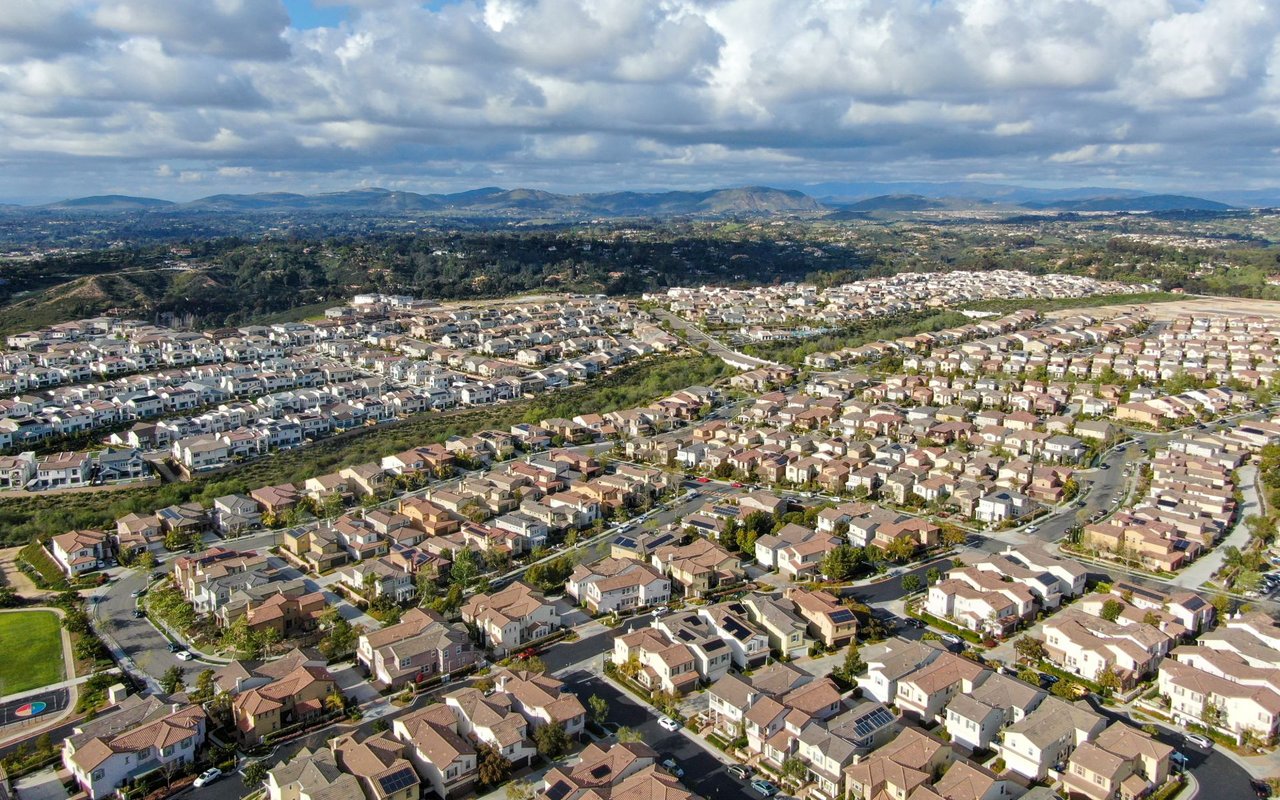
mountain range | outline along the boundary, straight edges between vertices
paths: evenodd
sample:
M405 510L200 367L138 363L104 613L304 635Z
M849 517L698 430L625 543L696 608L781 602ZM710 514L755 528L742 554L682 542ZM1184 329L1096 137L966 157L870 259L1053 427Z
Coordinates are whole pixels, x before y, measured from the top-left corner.
M980 183L828 183L796 188L753 186L693 191L633 192L561 194L535 189L489 187L449 194L428 194L372 188L309 195L290 193L218 194L183 203L145 197L102 195L77 198L39 206L0 206L0 213L41 212L86 213L234 213L239 214L342 213L578 219L630 217L718 217L785 214L824 215L837 219L931 211L985 209L1015 211L1110 212L1225 211L1235 206L1280 205L1280 190L1272 204L1265 190L1248 191L1250 202L1232 203L1219 199L1096 187L1054 190Z

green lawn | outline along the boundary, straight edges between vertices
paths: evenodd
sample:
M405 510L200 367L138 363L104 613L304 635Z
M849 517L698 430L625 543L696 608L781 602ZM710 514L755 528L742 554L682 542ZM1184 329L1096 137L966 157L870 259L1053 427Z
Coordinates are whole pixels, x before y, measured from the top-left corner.
M64 669L60 626L58 617L52 611L24 611L20 612L0 613L0 695L6 695L40 687L64 680Z

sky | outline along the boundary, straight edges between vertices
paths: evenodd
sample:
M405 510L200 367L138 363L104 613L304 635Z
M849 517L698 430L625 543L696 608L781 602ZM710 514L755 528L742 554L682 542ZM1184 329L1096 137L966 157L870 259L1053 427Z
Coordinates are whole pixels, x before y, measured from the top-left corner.
M1098 186L1189 192L1280 186L1280 0L432 0L4 0L0 21L0 201L34 203L92 194L118 193L187 200L222 192L289 191L308 193L374 186L427 193L493 186L589 191L875 181L976 181L1041 186Z

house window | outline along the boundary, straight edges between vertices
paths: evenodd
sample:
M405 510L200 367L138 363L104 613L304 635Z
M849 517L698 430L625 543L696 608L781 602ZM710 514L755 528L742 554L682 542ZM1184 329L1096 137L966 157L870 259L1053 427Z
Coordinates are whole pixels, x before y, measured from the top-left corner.
M93 771L92 776L92 780L101 780L105 774L105 770L100 769Z

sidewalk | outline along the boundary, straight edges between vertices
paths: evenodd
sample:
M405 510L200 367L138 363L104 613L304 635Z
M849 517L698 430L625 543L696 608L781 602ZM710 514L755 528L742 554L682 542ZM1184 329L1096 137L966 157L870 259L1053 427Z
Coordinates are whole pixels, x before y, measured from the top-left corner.
M89 674L36 688L0 697L0 703L6 703L56 690L73 688L90 680L95 675ZM120 674L121 670L117 667L113 667L102 672L108 674Z
M1257 467L1251 463L1240 468L1238 472L1243 500L1238 513L1236 523L1232 530L1211 550L1177 575L1171 582L1188 589L1197 589L1212 577L1221 566L1225 557L1224 551L1227 546L1234 546L1243 551L1246 547L1250 538L1250 531L1244 521L1248 516L1261 513L1261 506L1256 484L1257 476Z

